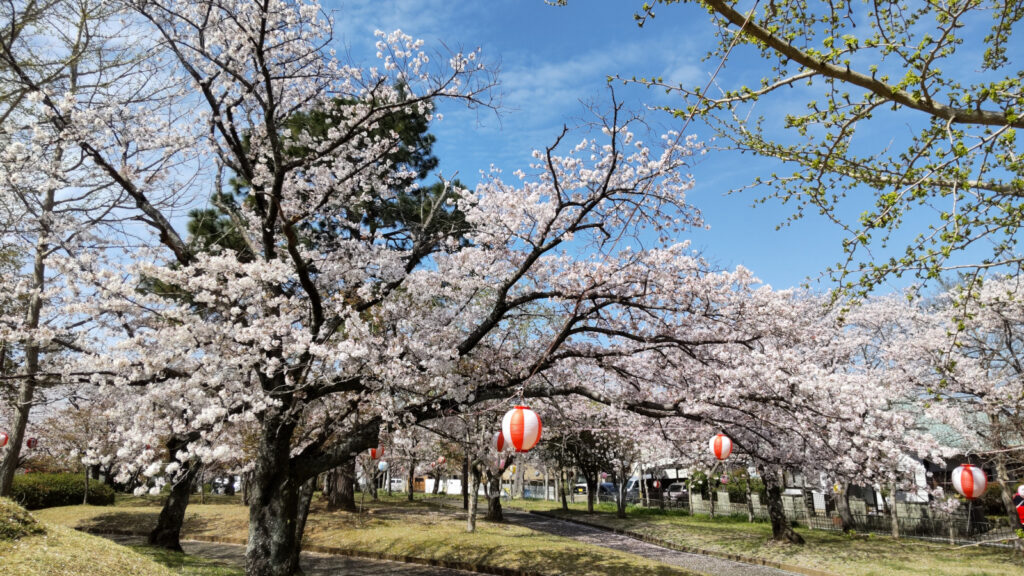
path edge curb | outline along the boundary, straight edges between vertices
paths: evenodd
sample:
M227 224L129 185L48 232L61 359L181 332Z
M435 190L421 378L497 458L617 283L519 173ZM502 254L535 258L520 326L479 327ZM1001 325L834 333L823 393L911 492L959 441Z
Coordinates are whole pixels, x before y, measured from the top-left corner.
M360 558L429 566L485 574L493 576L551 576L547 573L522 570L458 561L451 561L420 557L394 554L376 553L362 550L316 545L303 545L302 551L328 555ZM87 528L74 528L79 531L98 536L129 536L146 538L148 534L135 531L123 530L95 530ZM196 535L182 538L182 541L188 541L245 546L245 542L236 539Z
M801 574L805 576L841 576L836 573L763 559L687 546L659 538L645 535L634 531L615 528L572 518L567 518L541 511L532 511L528 513L543 517L577 524L613 533L665 548L682 552L709 556L756 565L760 565Z

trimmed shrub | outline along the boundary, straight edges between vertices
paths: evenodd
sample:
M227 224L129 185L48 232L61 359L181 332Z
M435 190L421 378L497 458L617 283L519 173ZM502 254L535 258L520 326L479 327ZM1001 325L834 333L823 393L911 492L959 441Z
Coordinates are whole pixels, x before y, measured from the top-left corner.
M68 474L32 473L15 476L10 495L11 499L29 510L60 506L77 505L82 503L84 494L84 480L80 474ZM111 487L92 480L89 485L89 494L88 503L94 505L110 505L114 503L114 492Z
M0 498L0 541L9 540L15 540L27 536L45 533L45 530L30 513L7 498Z

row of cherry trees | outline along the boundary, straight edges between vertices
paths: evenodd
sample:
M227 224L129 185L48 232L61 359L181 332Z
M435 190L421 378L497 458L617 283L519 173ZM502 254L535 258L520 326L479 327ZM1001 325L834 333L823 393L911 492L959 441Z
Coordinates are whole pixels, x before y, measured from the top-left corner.
M724 431L753 459L772 490L780 491L783 467L797 467L850 481L897 477L904 454L937 456L939 444L916 430L913 408L936 377L947 383L970 363L909 353L904 337L931 354L969 349L940 345L945 307L929 310L882 300L841 313L810 294L771 290L744 269L717 271L678 238L702 221L686 200L689 162L704 149L690 136L671 131L654 135L618 102L577 130L564 130L510 178L492 171L472 190L445 181L429 194L416 194L411 163L401 160L396 118L434 119L438 105L490 106L496 80L477 51L436 52L400 32L378 34L378 66L361 69L333 58L331 18L315 2L210 0L20 1L3 4L8 25L0 37L3 240L19 272L4 275L0 301L3 378L18 387L0 479L0 494L9 488L32 409L52 400L96 403L106 422L81 451L88 465L117 465L121 478L142 478L154 489L173 484L155 539L173 547L198 466L242 467L246 473L250 517L246 572L253 576L294 574L315 479L385 442L397 447L414 426L434 427L471 447L470 477L493 483L501 472L487 443L494 426L485 416L515 397L615 408L603 417L617 428L664 426L701 443L712 431ZM211 197L227 242L181 229L182 213ZM976 370L955 380L970 388L981 370L997 390L1011 365L978 353ZM54 38L59 50L40 60L35 47ZM780 508L773 516L777 536L789 535ZM993 413L1011 420L1014 412L992 399ZM992 344L983 325L974 345Z

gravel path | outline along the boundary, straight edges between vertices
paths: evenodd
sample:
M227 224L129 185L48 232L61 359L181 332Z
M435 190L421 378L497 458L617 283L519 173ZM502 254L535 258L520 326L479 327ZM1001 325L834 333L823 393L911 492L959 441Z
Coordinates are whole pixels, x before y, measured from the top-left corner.
M509 522L535 530L570 538L586 543L635 554L643 557L710 575L721 576L799 576L794 573L770 567L750 564L704 555L682 552L654 545L643 541L596 528L543 516L506 509L502 512Z

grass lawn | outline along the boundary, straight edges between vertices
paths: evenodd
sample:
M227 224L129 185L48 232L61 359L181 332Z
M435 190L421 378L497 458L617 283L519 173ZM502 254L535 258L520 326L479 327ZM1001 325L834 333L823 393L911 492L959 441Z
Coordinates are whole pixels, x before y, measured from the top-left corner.
M587 514L585 503L570 504L569 512L563 512L558 504L552 502L519 500L505 505L518 508L553 512L560 516L633 532L669 541L684 547L734 554L823 570L846 576L923 576L927 575L972 576L1024 576L1024 561L1005 549L981 547L958 548L944 544L911 539L896 540L886 536L846 535L839 533L800 528L796 530L808 541L804 547L770 542L770 525L766 523L747 523L745 519L693 517L674 511L661 511L656 509L630 508L626 519L615 518L613 504L600 504L594 514Z
M443 510L420 501L410 504L396 496L376 504L367 501L364 513L328 512L320 500L315 500L307 525L305 539L306 544L378 553L481 564L552 574L607 575L630 574L672 575L687 576L695 573L625 553L601 548L507 524L494 524L479 520L475 534L465 533L465 519L456 517L454 509ZM113 507L70 506L36 511L36 516L46 522L81 528L122 531L129 527L143 534L154 525L159 511L158 502L146 498L123 499ZM211 537L244 542L247 532L247 508L236 504L195 504L188 507L183 538Z
M212 562L147 546L125 547L100 537L88 535L60 525L32 521L32 530L13 534L11 530L0 530L0 573L21 576L169 576L178 575L199 576L242 576L242 570L222 566ZM8 501L0 501L0 528L9 528L14 514L23 512ZM24 514L18 520L32 517Z

